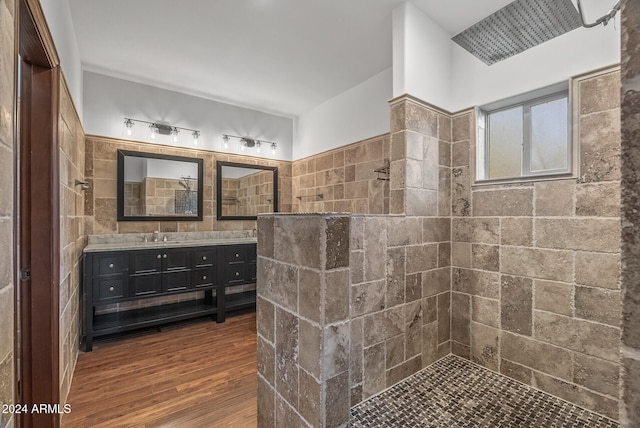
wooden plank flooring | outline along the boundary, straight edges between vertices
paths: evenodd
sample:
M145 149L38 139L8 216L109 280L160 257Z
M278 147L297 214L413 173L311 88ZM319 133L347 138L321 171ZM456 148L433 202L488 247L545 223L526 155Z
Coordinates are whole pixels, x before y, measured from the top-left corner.
M71 413L62 416L62 428L91 427L178 427L199 428L256 427L256 318L253 312L228 316L225 323L217 324L208 318L163 328L161 332L149 331L108 341L94 342L93 353L80 353L67 402L71 405Z

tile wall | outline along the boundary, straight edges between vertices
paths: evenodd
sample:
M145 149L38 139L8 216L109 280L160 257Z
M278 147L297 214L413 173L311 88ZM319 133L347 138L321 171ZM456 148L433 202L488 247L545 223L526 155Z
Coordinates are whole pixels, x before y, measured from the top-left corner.
M385 161L389 159L390 135L382 135L299 160L293 162L292 198L294 212L342 212L366 214L381 214L389 212L389 181L381 180L385 175L374 172L375 169L385 166Z
M75 179L84 180L85 162L84 132L64 79L61 79L59 128L60 216L60 293L59 308L60 314L59 329L60 399L62 404L66 402L77 358L80 326L80 287L82 251L85 245L84 203L85 196L81 186L75 185Z
M640 233L640 215L638 210L640 182L638 174L640 168L640 111L640 3L632 0L622 0L622 113L622 213L623 223L622 270L621 281L623 296L622 349L621 355L622 361L622 398L620 420L622 426L630 428L636 425L640 418L640 299L640 246L638 245Z
M85 173L92 189L85 194L85 225L87 234L137 233L158 231L165 232L182 232L224 230L253 230L256 226L256 221L216 221L215 185L216 173L216 160L273 166L278 166L279 186L279 208L281 212L290 212L292 208L291 201L291 162L279 161L183 148L177 148L103 137L86 136L86 158ZM152 221L136 222L116 222L116 197L117 153L118 149L154 153L159 153L204 159L204 194L203 221L156 222Z
M0 7L0 240L3 244L3 249L0 254L0 405L13 403L15 387L14 382L14 299L14 237L13 233L14 221L14 193L16 169L14 163L17 148L14 137L15 127L14 102L15 72L15 32L16 2L12 0L0 0ZM3 413L0 416L0 426L13 426L14 420L11 414Z
M619 273L620 259L620 114L619 101L620 73L616 68L574 79L574 137L580 148L579 178L507 185L472 186L472 152L475 142L475 127L473 111L454 115L452 125L452 204L451 241L452 265L451 328L452 352L547 392L614 419L618 419L619 379L620 295Z

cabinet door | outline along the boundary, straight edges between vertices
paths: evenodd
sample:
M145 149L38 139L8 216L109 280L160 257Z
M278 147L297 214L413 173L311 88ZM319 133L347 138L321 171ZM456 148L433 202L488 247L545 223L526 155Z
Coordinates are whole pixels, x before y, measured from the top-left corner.
M149 251L140 251L131 253L130 263L132 272L130 274L142 274L160 272L161 267L162 255L160 250L151 250Z
M161 289L161 277L160 273L154 273L150 274L129 276L130 297L140 297L154 295L160 293Z
M189 250L163 250L162 253L162 270L165 271L182 270L189 269L190 265L189 260Z
M164 272L162 275L162 293L172 292L183 291L188 289L190 285L190 276L191 272L188 270L182 270L184 271L170 272Z

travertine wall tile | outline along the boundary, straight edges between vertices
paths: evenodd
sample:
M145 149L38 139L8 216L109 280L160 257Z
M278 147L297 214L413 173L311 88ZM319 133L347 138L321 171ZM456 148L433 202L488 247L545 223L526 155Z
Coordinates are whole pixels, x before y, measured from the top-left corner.
M531 246L533 241L533 218L501 218L501 239L500 243L503 245L524 246Z
M534 308L542 310L552 312L563 315L569 316L573 316L573 291L574 287L570 284L543 280L534 280L535 293Z
M576 186L576 216L616 217L620 217L620 186L619 182L605 182L601 183L592 183L580 184Z
M583 116L580 122L580 181L585 182L596 182L620 179L620 113L619 109L614 109Z
M498 328L500 323L500 305L498 300L484 298L477 296L472 296L472 313L471 317L472 321L475 321L491 327Z
M472 196L473 216L533 216L533 188L509 188L508 189L479 191L474 191Z
M500 307L501 305L501 326L503 330L517 333L522 335L531 336L532 330L533 282L531 278L518 277L502 275L501 280Z
M573 278L574 256L573 252L541 249L534 249L517 247L503 246L500 253L501 261L501 271L505 273L527 277L572 282Z
M573 366L572 353L565 349L547 344L525 337L507 332L501 332L501 357L524 366L570 381L572 378L572 368Z
M618 399L619 393L620 366L616 363L612 363L577 353L574 357L574 370L573 381L577 384L584 386L594 391L609 395Z
M500 291L500 275L497 273L457 268L452 268L452 290L488 298L497 299Z
M620 296L620 292L616 290L607 290L596 288L576 286L575 291L575 299L576 317L599 322L616 327L620 326L621 319Z
M499 370L499 330L476 322L470 322L471 348L471 360L483 366L495 371Z
M617 363L619 359L619 328L611 327L596 323L539 311L534 311L534 337L538 339L561 347L604 359ZM566 334L567 331L574 333L570 335Z
M574 180L562 180L558 181L548 181L536 183L534 187L535 201L535 215L540 216L571 216L575 212L573 195L576 186Z
M620 219L535 219L534 224L536 245L543 248L550 248L608 252L618 252L620 244Z

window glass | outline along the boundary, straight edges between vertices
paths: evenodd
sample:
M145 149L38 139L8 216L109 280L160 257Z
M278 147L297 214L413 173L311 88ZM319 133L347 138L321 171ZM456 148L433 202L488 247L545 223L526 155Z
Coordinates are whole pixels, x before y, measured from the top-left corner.
M531 106L530 116L531 128L531 172L537 173L558 170L566 170L568 167L568 154L567 143L568 139L567 126L567 99L563 98Z
M504 178L520 176L522 168L523 112L523 107L519 106L514 108L498 111L488 115L488 123L489 157L488 168L489 178Z
M571 172L571 144L568 131L569 127L569 106L567 90L551 91L551 87L493 103L479 110L478 121L477 176L478 180L505 179L514 179L538 176L566 174Z

